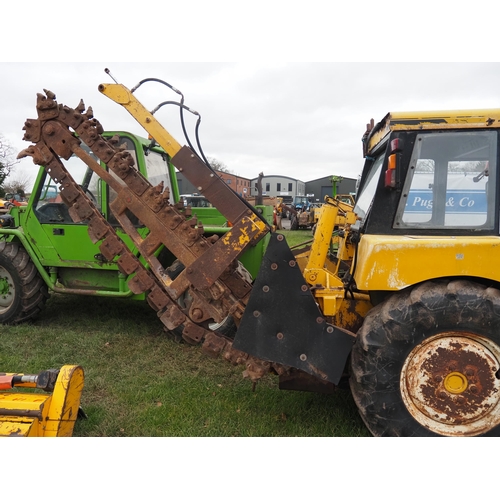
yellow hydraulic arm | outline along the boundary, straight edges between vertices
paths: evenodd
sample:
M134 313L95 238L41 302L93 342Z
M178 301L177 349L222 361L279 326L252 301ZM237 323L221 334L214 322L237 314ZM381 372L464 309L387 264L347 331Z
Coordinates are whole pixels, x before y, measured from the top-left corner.
M0 373L0 437L72 437L75 422L78 414L84 382L84 373L82 367L75 365L65 365L59 370L52 369L43 371L36 375L32 375L13 373ZM23 390L27 388L34 389L41 389L45 392ZM21 388L17 393L13 388Z
M128 111L132 116L165 151L171 158L174 165L197 187L197 191L205 195L234 226L242 220L248 219L256 228L253 235L242 234L239 239L246 246L261 239L270 229L266 222L223 181L219 178L217 174L209 169L189 147L180 145L154 116L153 112L148 111L138 100L133 93L139 86L131 90L121 84L100 84L98 88L101 93L120 105Z

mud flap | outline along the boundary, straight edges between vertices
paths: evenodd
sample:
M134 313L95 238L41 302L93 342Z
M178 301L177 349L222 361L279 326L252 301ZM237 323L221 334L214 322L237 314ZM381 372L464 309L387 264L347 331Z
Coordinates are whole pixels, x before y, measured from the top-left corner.
M355 340L355 335L326 322L318 306L284 237L273 232L244 314L234 341L233 347L261 359L301 370L323 380L338 384L344 370L346 362Z

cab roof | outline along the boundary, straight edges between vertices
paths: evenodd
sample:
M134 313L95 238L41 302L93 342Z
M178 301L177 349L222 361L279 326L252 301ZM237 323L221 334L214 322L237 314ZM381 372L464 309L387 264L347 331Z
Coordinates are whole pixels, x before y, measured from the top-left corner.
M392 130L417 130L440 129L444 130L459 129L500 128L500 109L496 109L484 110L427 111L407 112L390 112L376 125L372 129L368 137L367 152L373 150Z

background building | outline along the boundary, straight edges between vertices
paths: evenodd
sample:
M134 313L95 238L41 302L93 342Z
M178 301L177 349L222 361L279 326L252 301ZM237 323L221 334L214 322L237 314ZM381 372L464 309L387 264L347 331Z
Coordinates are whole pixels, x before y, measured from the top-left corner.
M283 197L285 202L292 201L295 196L310 196L311 200L323 202L325 195L333 196L335 183L336 194L350 194L355 193L357 180L356 179L333 176L328 176L318 179L306 182L291 177L276 175L271 175L262 177L262 187L264 196L275 197ZM244 198L251 196L257 196L257 190L256 186L258 178L249 179L237 176L233 174L222 172L216 172L230 188ZM198 188L189 182L182 173L177 172L177 180L180 194L191 194L198 193Z
M332 197L334 193L334 182L336 189L336 194L353 194L356 190L357 179L347 178L331 175L316 180L310 181L306 183L306 195L314 195L310 197L316 201L323 202L325 197L328 196Z
M250 196L251 181L249 179L237 176L233 174L222 172L216 172L225 182L230 188L244 198ZM198 193L198 188L189 182L189 180L180 172L176 172L177 179L179 190L179 194L191 194Z
M263 195L271 197L276 197L278 196L283 197L285 202L292 200L294 196L302 196L306 195L306 186L304 182L290 177L276 175L274 176L264 176L262 179L262 185ZM258 178L251 179L251 196L257 196L257 190L256 186Z

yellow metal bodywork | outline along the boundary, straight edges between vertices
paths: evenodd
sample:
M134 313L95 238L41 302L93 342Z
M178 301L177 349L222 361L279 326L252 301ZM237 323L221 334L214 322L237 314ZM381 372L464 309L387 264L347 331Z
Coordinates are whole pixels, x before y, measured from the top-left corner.
M75 365L65 365L60 370L52 393L8 390L0 392L0 437L68 437L72 435L79 408L84 382L84 373L82 367ZM24 388L33 388L36 384L19 384Z
M315 236L310 250L303 255L296 256L306 281L311 287L312 292L323 313L335 325L355 331L371 306L368 295L358 294L346 299L345 285L339 276L341 263L351 263L353 256L353 247L343 238L338 238L333 231L336 227L354 223L356 219L352 206L341 201L327 197L324 204L321 208L321 214L316 227ZM334 244L336 248L336 261L331 260L330 254Z
M500 238L496 236L436 236L396 236L362 234L356 244L350 243L349 227L357 221L352 206L345 204L341 206L331 202L323 205L311 250L297 257L307 283L312 287L313 293L325 316L329 316L332 323L354 331L357 319L364 316L371 307L369 293L379 291L397 291L428 280L449 277L461 277L482 278L500 282L500 270L491 264L500 258ZM500 128L500 110L482 111L464 111L423 113L389 113L373 131L368 146L368 151L375 149L394 130ZM341 278L341 263L352 272L357 293L346 292L346 285ZM333 229L338 226L346 230L344 235L337 237ZM330 250L337 245L338 249L336 253Z
M100 84L98 88L101 93L126 109L131 115L165 151L172 158L181 150L182 146L176 140L150 112L137 100L132 92L122 84ZM252 224L252 234L250 238L248 234L242 233L235 236L237 243L232 240L230 235L233 231L226 233L225 240L225 244L231 244L235 247L238 247L242 250L253 242L259 241L268 231L267 224L255 214L249 214L248 218Z
M345 295L345 290L342 294L342 300L338 299L336 305L335 316L326 317L327 322L350 331L351 332L356 333L361 326L367 314L373 306L368 295L357 293Z
M388 113L380 123L375 127L376 132L372 133L366 150L372 151L393 130L412 130L453 129L500 128L500 109L492 110L471 110L419 112L396 112Z
M324 315L328 317L333 324L352 330L371 308L369 293L375 291L398 291L421 282L446 277L461 277L482 278L500 282L500 270L491 264L500 258L500 238L495 236L478 236L474 238L467 236L411 236L363 235L357 245L356 264L352 266L354 259L354 246L345 238L330 237L338 217L338 206L325 204L319 221L311 248L295 256L304 275ZM341 277L340 268L341 263L352 268L358 293L347 293ZM331 246L334 242L338 248L332 260ZM352 223L354 214L346 213L346 218Z
M438 236L434 237L412 236L363 235L357 244L356 263L353 267L354 257L354 245L346 238L337 238L333 230L339 218L338 205L326 203L323 207L311 248L295 255L301 269L323 313L333 324L355 331L359 322L371 308L369 293L375 291L397 291L428 280L449 277L461 277L482 278L500 282L500 270L491 264L500 258L500 238L496 236ZM346 292L345 285L341 278L340 267L341 263L352 268L358 293ZM348 222L347 227L356 220L351 206L351 212L347 211L344 216ZM338 244L338 248L332 259L332 243Z
M131 91L123 85L119 84L100 84L99 91L115 102L123 106L150 135L155 138L156 142L162 147L169 156L173 157L181 148L181 146L156 119L135 97Z
M500 270L494 264L500 257L500 238L495 236L455 237L382 236L378 235L363 235L358 245L357 262L354 278L359 290L370 291L397 291L420 282L443 277L475 277L491 279L500 282Z

